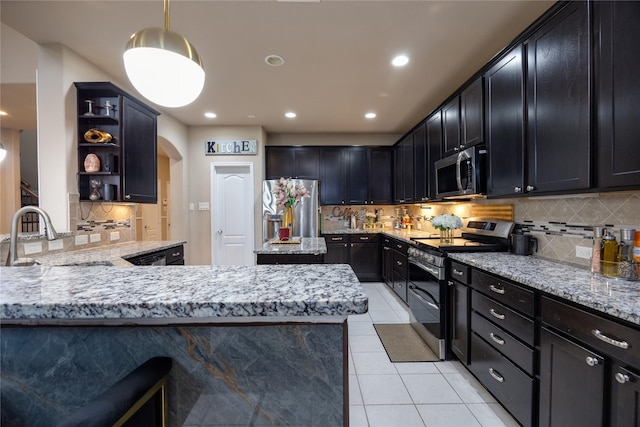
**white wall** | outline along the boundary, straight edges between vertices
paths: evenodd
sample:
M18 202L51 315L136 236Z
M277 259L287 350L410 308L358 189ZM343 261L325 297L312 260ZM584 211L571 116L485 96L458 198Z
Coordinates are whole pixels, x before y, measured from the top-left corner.
M189 147L188 151L189 163L189 199L187 203L194 203L197 208L199 202L210 202L210 178L211 163L230 163L234 162L253 163L254 179L254 215L255 247L262 247L262 182L264 178L264 150L266 135L262 127L256 126L248 127L219 126L215 127L195 127L189 128ZM185 248L188 264L211 264L211 211L201 211L197 210L188 211L189 217L188 244ZM205 155L205 140L232 140L234 139L248 139L257 141L257 155L229 155L209 156Z

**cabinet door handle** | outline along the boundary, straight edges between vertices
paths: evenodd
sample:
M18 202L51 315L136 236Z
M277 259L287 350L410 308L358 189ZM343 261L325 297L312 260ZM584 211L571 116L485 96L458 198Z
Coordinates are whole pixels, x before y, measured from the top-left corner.
M617 373L616 373L614 377L615 377L616 381L620 383L620 384L624 384L630 381L630 379L628 375L619 372Z
M536 187L529 185L526 187L526 191L532 191L536 189Z
M463 272L458 270L454 268L453 270L453 274L460 276L463 276L464 273Z
M129 200L130 198L131 200L131 195L127 194L126 196L125 194L125 199Z
M593 367L599 364L599 362L597 358L589 356L587 356L585 360L587 364L588 365Z
M490 310L490 314L496 318L500 320L504 320L506 315L499 313L492 308Z
M616 340L605 335L599 330L598 329L594 329L593 331L592 329L592 334L597 338L602 341L619 348L625 349L625 350L629 348L629 346L628 342L624 341Z
M496 335L492 332L490 334L491 339L496 343L500 345L504 345L505 344L505 340Z
M501 383L504 382L504 377L498 373L499 372L493 369L494 368L489 368L489 372L492 377L497 381Z
M397 265L401 266L404 264L400 261L396 261Z
M369 240L369 237L365 236L362 236L361 235L360 240L367 241Z
M489 287L489 289L495 293L502 295L505 294L505 290L504 288L500 288L496 286L493 284L492 283Z
M522 192L522 188L518 186L514 187L514 192L516 193L520 193Z
M350 246L353 247L354 245L355 244L351 243Z
M396 245L398 249L402 249L403 246L399 244Z
M178 252L175 252L174 254L173 252L171 256L174 257L178 256L182 253Z

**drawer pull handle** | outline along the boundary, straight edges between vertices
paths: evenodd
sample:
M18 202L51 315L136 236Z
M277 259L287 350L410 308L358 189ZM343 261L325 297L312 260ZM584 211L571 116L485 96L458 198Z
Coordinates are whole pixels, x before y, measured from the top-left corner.
M464 273L463 272L456 269L453 269L453 273L456 275L461 276L463 276Z
M615 380L621 384L624 384L630 381L630 379L628 375L619 372L615 374Z
M501 383L505 382L504 381L504 377L498 373L499 372L493 369L494 368L489 368L489 372L492 377L497 381Z
M494 292L502 295L505 294L505 290L504 288L500 288L492 284L489 286L490 290Z
M361 239L359 240L369 240L369 237L363 236L359 238Z
M402 249L404 247L402 245L398 244L396 245L398 249Z
M603 334L600 330L596 329L595 329L591 331L594 336L602 341L619 348L625 349L625 350L629 348L629 346L628 342L613 339Z
M500 320L504 320L506 315L499 313L492 308L491 310L490 308L490 314L496 318Z
M599 363L598 359L594 357L588 356L585 358L587 365L592 366L592 367L598 365Z
M334 241L342 241L343 238L341 237L332 237L331 240Z
M397 265L401 266L404 264L400 261L396 261Z
M496 343L500 345L504 345L505 344L505 340L496 335L492 332L490 334L491 339Z

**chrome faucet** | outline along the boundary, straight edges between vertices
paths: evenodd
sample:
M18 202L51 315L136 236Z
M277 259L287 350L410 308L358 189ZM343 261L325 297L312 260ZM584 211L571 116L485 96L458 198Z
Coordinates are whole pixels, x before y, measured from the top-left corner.
M43 218L44 222L45 232L47 240L55 240L58 236L53 226L49 215L42 209L36 206L25 206L21 208L14 214L11 225L10 244L6 265L9 266L21 265L18 263L17 250L17 233L18 223L22 215L29 212L37 213Z

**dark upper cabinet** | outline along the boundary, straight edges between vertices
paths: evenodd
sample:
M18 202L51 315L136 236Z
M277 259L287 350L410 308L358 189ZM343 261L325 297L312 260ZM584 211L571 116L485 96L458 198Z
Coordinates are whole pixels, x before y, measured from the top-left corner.
M104 200L106 184L113 188L111 200L141 203L157 203L157 117L159 113L109 82L76 82L78 113L77 125L78 135L78 189L81 200ZM84 159L90 154L94 154L100 159L100 169L87 171L84 166ZM85 135L87 131L108 133L111 137L109 141L86 140ZM98 199L90 198L92 191L91 182L99 179L100 185L97 189L100 195ZM91 114L86 100L92 101ZM111 106L106 108L107 101Z
M368 174L369 178L368 182L369 192L369 203L374 204L388 204L392 203L393 199L392 185L393 181L392 170L393 153L391 147L373 147L369 149L369 167Z
M320 197L321 204L326 205L340 205L347 204L347 156L344 147L324 147L322 154Z
M522 193L524 185L524 84L524 73L523 50L522 46L517 46L502 58L485 73L486 97L486 139L488 154L487 192L489 196L502 196Z
M300 147L278 146L266 147L266 179L278 179L282 177L289 177L301 179L312 179L316 180L320 179L320 171L321 147Z
M619 188L640 187L640 141L638 137L638 113L640 109L640 80L637 75L640 65L640 2L617 1L594 2L594 7L596 38L596 68L599 78L597 107L598 111L598 144L597 148L598 170L597 187L602 188Z
M461 140L460 123L460 99L458 95L442 107L443 135L443 147L442 149L443 157L449 154L451 154L460 149Z
M347 182L346 184L347 194L346 198L349 204L365 204L369 199L369 166L368 151L366 147L350 147L345 149L345 153L347 165Z
M414 169L413 134L409 133L402 138L394 147L394 193L393 197L395 203L407 203L413 201L414 193Z
M429 170L428 165L427 142L425 124L423 121L412 132L413 141L414 181L414 196L413 198L416 202L428 200L428 174Z
M431 199L436 199L436 187L434 163L441 158L441 150L443 137L442 120L442 115L439 109L428 117L425 124L426 130L427 158L427 179L428 191L427 196Z
M363 204L383 204L392 202L392 152L390 147L362 147L322 147L320 199L322 205Z
M533 193L572 191L590 188L591 182L591 74L591 51L588 6L584 1L571 2L543 25L525 42L527 51L527 79L528 143L527 156L528 176L525 191Z
M484 99L483 92L484 90L482 77L478 77L475 81L462 91L460 98L461 128L461 145L467 147L484 142Z

